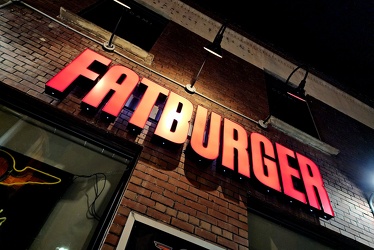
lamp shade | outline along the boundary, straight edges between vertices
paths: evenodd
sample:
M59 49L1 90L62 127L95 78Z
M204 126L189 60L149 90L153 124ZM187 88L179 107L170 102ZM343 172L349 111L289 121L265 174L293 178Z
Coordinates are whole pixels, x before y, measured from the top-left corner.
M218 57L222 58L222 50L220 44L214 43L209 44L208 46L204 46L204 49Z
M211 53L220 58L222 58L222 52L221 43L223 38L223 34L224 34L226 28L227 22L225 22L221 27L215 37L213 42L207 46L204 47L204 49Z

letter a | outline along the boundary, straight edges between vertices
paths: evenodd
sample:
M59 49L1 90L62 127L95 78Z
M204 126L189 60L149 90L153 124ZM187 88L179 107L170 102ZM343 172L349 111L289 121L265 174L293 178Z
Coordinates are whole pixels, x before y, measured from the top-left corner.
M117 117L128 99L140 80L138 75L130 69L120 65L116 65L111 67L108 71L100 80L88 94L84 97L82 101L82 105L96 109L97 109L104 99L110 92L110 91L114 91L114 93L107 102L102 110L105 113L109 116Z

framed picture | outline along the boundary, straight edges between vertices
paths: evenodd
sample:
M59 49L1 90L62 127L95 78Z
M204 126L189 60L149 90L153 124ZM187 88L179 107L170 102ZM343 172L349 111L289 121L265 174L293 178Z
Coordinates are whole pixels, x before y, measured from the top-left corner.
M225 250L217 245L212 244L194 236L171 227L170 226L159 222L132 211L129 216L124 229L120 238L117 250L128 250L132 249L143 250L213 250Z

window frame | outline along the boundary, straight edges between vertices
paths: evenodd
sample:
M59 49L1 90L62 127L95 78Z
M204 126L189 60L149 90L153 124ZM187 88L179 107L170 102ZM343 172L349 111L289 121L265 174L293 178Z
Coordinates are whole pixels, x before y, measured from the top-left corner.
M321 138L314 120L313 115L309 107L309 97L303 93L296 93L295 91L297 87L283 81L282 79L267 71L264 71L266 84L270 115L288 124L298 130L318 140L321 140ZM294 111L297 113L291 114L289 113ZM287 109L282 111L282 108Z
M149 8L135 1L124 3L131 8L129 9L121 6L116 2L108 0L101 0L81 11L78 15L88 21L106 30L127 41L148 52L151 50L159 37L165 29L169 21L169 19ZM135 32L140 29L143 32Z
M309 214L305 211L303 211L293 204L287 205L279 205L275 200L282 198L276 197L274 193L270 193L266 199L271 203L265 202L261 199L256 197L249 192L247 193L247 212L261 217L296 233L317 241L333 249L346 250L356 249L365 250L370 250L370 247L336 232L322 225L324 219L320 219L312 214ZM248 220L248 222L248 228L250 225Z
M116 153L118 155L131 159L129 165L130 171L125 171L110 200L103 213L96 229L89 243L89 249L99 249L104 243L107 231L113 220L128 182L132 174L138 160L143 147L142 146L111 134L109 134L104 130L87 123L74 116L67 113L32 96L26 94L0 81L0 104L4 106L38 121L57 128L70 135L87 141Z

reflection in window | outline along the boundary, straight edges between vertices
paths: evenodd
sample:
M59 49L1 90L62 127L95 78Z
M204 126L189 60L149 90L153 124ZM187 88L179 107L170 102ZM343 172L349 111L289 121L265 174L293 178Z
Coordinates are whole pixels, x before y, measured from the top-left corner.
M295 232L263 217L253 213L248 212L248 230L249 250L288 250L292 249L313 250L317 249L320 250L330 250L333 248L326 246L319 242L307 237L304 235Z
M46 125L4 107L0 105L0 152L5 154L0 155L0 165L5 169L9 169L14 166L13 171L0 170L0 195L8 199L2 199L0 210L0 232L16 230L16 234L12 234L6 239L2 237L0 249L7 244L11 244L14 250L15 244L23 244L21 249L86 249L100 222L100 218L109 204L125 172L130 170L130 157L117 155L88 141L79 139L57 129ZM20 182L16 185L7 185L5 184ZM33 180L34 184L26 183ZM40 185L43 181L45 185Z

